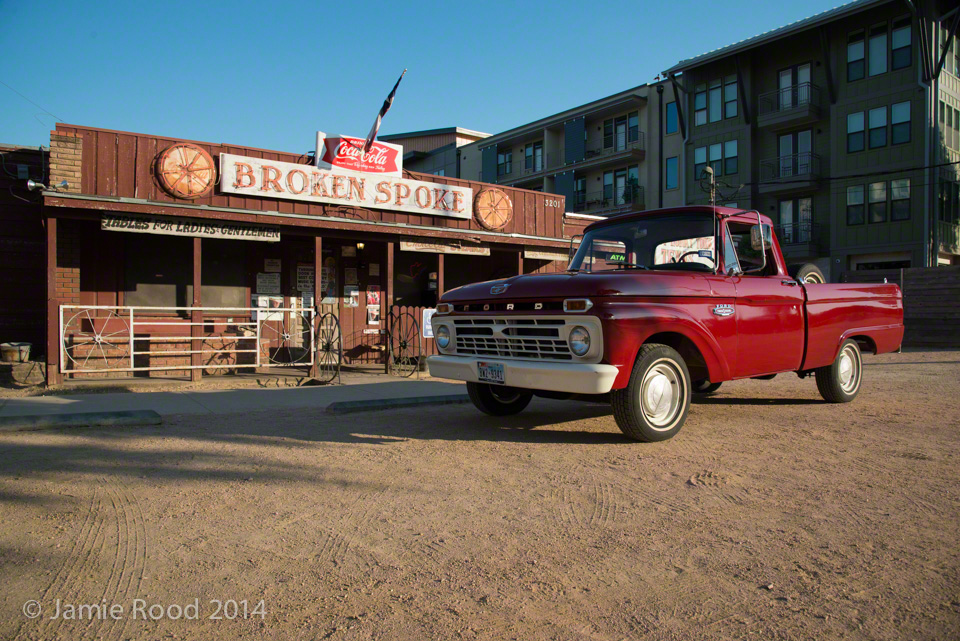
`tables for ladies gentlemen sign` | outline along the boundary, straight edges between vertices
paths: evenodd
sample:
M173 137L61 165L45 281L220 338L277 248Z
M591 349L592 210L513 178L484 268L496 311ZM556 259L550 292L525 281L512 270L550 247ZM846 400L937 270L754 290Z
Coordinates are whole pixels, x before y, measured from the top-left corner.
M440 183L405 179L379 173L332 170L323 170L313 166L227 154L220 154L221 179L220 188L224 193L397 211L434 216L468 219L472 217L473 189Z

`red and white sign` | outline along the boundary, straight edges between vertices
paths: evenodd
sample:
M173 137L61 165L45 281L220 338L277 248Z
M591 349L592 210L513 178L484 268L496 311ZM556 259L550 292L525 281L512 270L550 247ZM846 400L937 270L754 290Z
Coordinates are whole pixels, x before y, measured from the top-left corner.
M329 171L334 170L358 173L378 174L388 176L401 177L402 171L403 150L402 146L376 141L373 144L369 152L363 153L365 139L348 136L334 136L317 131L316 166L320 169Z

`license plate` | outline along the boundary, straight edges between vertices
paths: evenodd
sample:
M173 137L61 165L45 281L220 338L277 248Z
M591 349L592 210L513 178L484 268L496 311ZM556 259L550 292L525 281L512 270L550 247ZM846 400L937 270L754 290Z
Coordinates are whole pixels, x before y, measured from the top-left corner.
M480 361L478 364L478 379L482 382L505 385L505 380L504 365L500 363L484 362Z

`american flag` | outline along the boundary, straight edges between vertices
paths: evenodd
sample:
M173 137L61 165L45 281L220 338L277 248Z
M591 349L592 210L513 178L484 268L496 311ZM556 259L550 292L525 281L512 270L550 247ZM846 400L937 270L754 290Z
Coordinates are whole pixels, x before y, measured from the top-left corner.
M368 135L363 148L364 154L369 152L378 133L383 117L389 110L392 105L397 89L401 81L407 70L405 68L392 90L384 102Z

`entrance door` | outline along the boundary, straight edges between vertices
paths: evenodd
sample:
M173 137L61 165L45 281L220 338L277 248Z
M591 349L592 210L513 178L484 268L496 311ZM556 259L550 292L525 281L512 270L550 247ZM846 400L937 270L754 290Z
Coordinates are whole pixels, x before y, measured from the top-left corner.
M625 117L617 119L615 129L615 151L621 151L626 148L627 132L627 122Z
M811 78L810 71L810 64L808 63L781 70L779 74L779 109L784 110L793 108L810 102L810 82Z
M787 134L779 136L779 155L780 177L789 177L793 175L793 160L794 138L793 134Z

